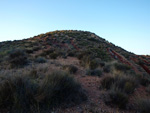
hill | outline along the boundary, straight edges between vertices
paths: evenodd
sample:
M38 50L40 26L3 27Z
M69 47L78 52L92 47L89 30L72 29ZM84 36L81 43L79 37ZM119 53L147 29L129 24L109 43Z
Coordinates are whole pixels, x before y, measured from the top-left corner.
M107 112L105 113L114 112L135 112L148 113L150 106L150 75L150 56L137 55L127 51L90 32L73 30L64 30L60 31L56 31L38 35L27 39L12 41L0 42L0 93L0 112L7 112L9 111L14 112L58 112L65 113L76 112L89 112L96 113Z

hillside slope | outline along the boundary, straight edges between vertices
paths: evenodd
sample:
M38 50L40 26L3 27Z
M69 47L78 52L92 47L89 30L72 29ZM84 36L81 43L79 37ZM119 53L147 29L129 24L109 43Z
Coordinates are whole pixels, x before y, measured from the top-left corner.
M149 113L150 103L150 56L139 56L125 50L90 32L73 30L63 30L61 31L56 31L38 35L27 39L12 41L0 42L0 93L0 112L5 112L9 111L14 112L41 112L72 113L99 113L103 112L107 113L116 112L133 112Z

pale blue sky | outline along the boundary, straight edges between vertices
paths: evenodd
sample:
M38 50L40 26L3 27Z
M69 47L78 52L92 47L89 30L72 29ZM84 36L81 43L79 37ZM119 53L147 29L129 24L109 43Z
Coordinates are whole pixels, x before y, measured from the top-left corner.
M58 30L82 30L89 31L93 32L111 42L129 51L133 52L137 54L150 54L150 0L0 0L0 41L29 38L39 34L44 33L51 31Z

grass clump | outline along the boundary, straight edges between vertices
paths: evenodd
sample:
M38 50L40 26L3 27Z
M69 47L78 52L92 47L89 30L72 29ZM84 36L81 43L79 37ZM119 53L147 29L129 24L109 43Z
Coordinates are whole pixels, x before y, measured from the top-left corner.
M4 76L0 76L0 112L7 109L7 110L14 113L30 113L42 111L47 111L53 108L58 107L67 107L75 105L87 99L87 97L83 89L82 89L80 84L70 75L64 72L60 71L49 73L45 75L43 72L44 76L44 77L39 79L37 75L37 71L33 70L32 72L26 75ZM32 74L32 78L29 74Z
M137 87L137 83L136 79L132 78L133 77L123 76L107 76L103 78L101 82L101 87L100 85L101 88L109 90L110 89L114 88L115 89L119 89L119 90L128 94L133 93L135 88Z
M127 66L129 65L119 63L115 63L114 65L115 69L121 71L125 72L131 69L131 67Z
M0 109L7 109L14 112L26 112L30 110L36 105L36 101L35 101L34 97L38 89L38 85L35 83L24 77L18 76L13 76L15 77L11 77L1 81L0 84Z
M109 90L110 101L109 102L113 104L118 106L118 107L122 109L126 108L127 102L128 104L128 96L124 93L120 91L112 90L110 92Z
M111 88L114 83L115 82L114 77L110 76L106 76L102 79L100 87L104 89L108 89L107 90Z
M39 93L37 97L35 98L39 101L40 105L46 104L50 107L57 106L62 105L60 104L66 105L68 106L73 104L82 102L82 101L86 100L86 96L81 87L80 84L75 81L72 76L71 76L66 73L62 72L58 71L60 72L55 72L51 74L46 75L46 77L44 78L40 87Z

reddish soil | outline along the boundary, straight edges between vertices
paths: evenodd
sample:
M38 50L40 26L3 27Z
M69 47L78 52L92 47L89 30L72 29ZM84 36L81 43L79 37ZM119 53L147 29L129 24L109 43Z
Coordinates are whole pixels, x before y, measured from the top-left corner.
M134 113L128 111L120 110L117 108L111 108L111 107L106 105L103 100L103 94L105 94L105 91L99 89L100 83L102 77L90 76L86 75L85 72L85 68L81 67L77 58L68 57L67 59L61 59L61 58L55 61L61 63L63 65L73 64L74 65L78 67L78 71L77 72L74 76L81 84L82 88L86 91L88 98L89 99L85 102L81 104L70 108L64 109L59 109L55 110L58 111L55 113ZM106 76L106 74L103 74L103 76Z

